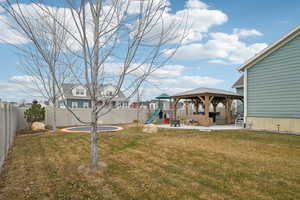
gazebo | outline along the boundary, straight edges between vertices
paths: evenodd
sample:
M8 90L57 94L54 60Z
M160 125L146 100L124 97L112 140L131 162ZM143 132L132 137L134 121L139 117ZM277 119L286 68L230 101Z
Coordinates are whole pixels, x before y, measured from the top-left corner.
M212 125L212 122L210 118L210 114L209 110L210 106L212 105L214 112L210 113L212 114L216 114L217 104L222 103L225 107L225 120L226 124L232 124L231 107L233 100L239 100L243 101L243 96L240 95L233 92L219 89L209 88L198 88L184 92L171 96L173 114L173 119L176 120L177 118L177 105L180 100L185 99L185 105L186 113L188 113L188 106L191 102L194 104L197 114L199 110L199 106L203 106L204 110L204 116L201 116L203 120L199 120L199 124L206 127Z

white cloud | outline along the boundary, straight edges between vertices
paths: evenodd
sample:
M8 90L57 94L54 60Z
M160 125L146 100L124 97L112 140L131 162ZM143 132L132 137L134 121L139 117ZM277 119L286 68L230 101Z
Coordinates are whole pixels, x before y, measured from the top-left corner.
M146 98L151 98L164 92L171 94L182 92L193 88L206 86L211 87L223 82L225 81L219 79L207 76L197 76L195 75L191 76L187 75L183 75L184 66L178 65L167 65L165 69L150 77L151 79L145 83L151 83L152 88L146 88L147 95L143 94L148 97ZM37 99L44 99L40 93L35 87L34 82L36 78L31 76L25 75L11 76L8 81L4 81L0 82L0 96L6 100L19 100L24 98L28 100ZM171 69L174 68L174 70ZM176 73L173 72L176 71ZM169 76L166 75L169 74Z
M224 82L223 80L218 79L206 76L183 76L182 79L183 83L190 84L192 84L196 86L198 85L201 86L213 86L219 83Z
M212 59L207 62L211 63L222 64L229 64L231 63L224 61L226 60L218 59Z
M184 75L177 78L157 79L151 79L150 82L156 85L168 85L171 87L176 87L184 85L185 87L189 87L194 88L206 86L214 86L220 83L224 82L224 80L222 80L206 76L192 76Z
M245 46L238 51L233 52L229 57L228 59L233 63L240 64L251 58L253 56L267 47L267 44L263 43L257 43L247 46Z
M42 95L38 92L37 91L32 80L34 80L34 77L33 77L25 75L23 76L14 76L10 77L8 81L0 81L0 99L6 100L9 101L14 101L24 99L24 98L28 100L37 99L42 99Z
M181 75L185 67L181 65L166 65L162 67L157 69L157 70L152 73L152 76L159 77L177 77Z
M33 81L37 81L37 79L35 77L27 75L19 75L17 76L12 76L9 80L14 82L21 83L32 83Z
M22 89L23 89L22 85L16 83L8 82L1 81L0 84L1 92L13 92L18 91Z
M260 36L264 35L260 32L254 29L241 29L235 28L237 29L234 29L233 33L239 36L239 37L243 37L256 36Z
M205 43L196 43L184 45L180 47L177 51L174 56L175 59L184 60L191 60L208 59L212 60L208 62L219 63L231 63L238 64L242 63L254 55L258 52L267 47L267 44L263 43L256 43L249 45L240 40L240 37L243 37L256 35L260 35L258 31L250 30L249 31L242 29L235 29L235 32L232 34L223 33L219 32L210 34L210 39ZM172 54L172 50L164 52L168 55Z
M75 22L72 16L72 9L68 8L61 8L53 7L42 4L38 5L34 3L27 4L21 3L18 5L13 3L12 7L17 13L22 11L22 15L26 16L27 20L40 20L41 18L45 18L49 15L44 10L55 13L58 17L57 18L61 24L65 24L65 26L68 30L65 40L69 48L73 50L80 50L80 46L77 40L80 40L80 35L78 30ZM0 43L9 43L17 45L29 43L31 42L27 35L23 33L23 31L8 14L4 13L0 16ZM51 27L48 25L54 22L41 21L38 27L34 27L34 31L39 32L34 36L42 35L42 37L47 36L47 32ZM86 29L87 38L88 42L92 42L93 37L92 30L93 32L93 27L92 23L90 23L92 16L90 12L86 12L86 16L87 24L86 22L87 31ZM109 24L104 18L101 18L104 27L107 27L109 30L115 24L116 16L112 18ZM105 5L103 8L103 16L107 15L104 12L111 13L109 9L109 5ZM72 36L68 34L72 32ZM89 7L88 3L86 7ZM66 22L62 22L63 19ZM102 42L101 38L99 42ZM88 11L91 9L87 8ZM61 32L63 29L61 27Z
M198 0L188 0L186 3L186 8L191 9L207 9L208 7L208 5Z
M159 78L172 77L176 77L180 76L185 68L183 65L173 65L169 64L171 65L166 65L155 69L150 75L152 77ZM104 66L104 70L107 74L115 76L119 76L120 74L124 69L123 63L106 63ZM141 75L149 70L150 66L146 64L142 65L138 63L132 63L127 72L131 71L130 74L133 75Z
M128 4L128 8L127 12L130 14L139 14L141 9L146 9L148 7L146 3L145 5L145 1L147 4L147 2L152 4L153 9L159 8L163 8L171 5L169 0L153 0L149 1L139 0L123 0L122 3L126 7Z
M22 34L21 34L10 26L9 24L9 20L6 16L0 15L0 43L8 43L16 45L24 44L29 42L27 39L22 36Z
M174 95L175 94L184 92L195 88L191 88L173 87L174 88L166 87L162 87L158 88L156 87L152 87L150 88L141 88L140 90L140 94L142 94L141 101L153 99L163 93L166 93L170 95ZM135 100L134 98L133 101Z
M210 9L207 5L201 1L197 0L189 0L185 2L185 9L179 10L175 13L171 13L171 8L167 7L167 9L163 10L155 16L158 19L152 20L156 23L148 27L151 28L146 35L144 41L148 43L156 43L163 29L165 35L164 40L170 43L176 43L181 42L187 43L202 40L204 34L208 32L209 28L216 25L220 25L226 22L228 19L227 15L222 12L223 11ZM134 23L131 27L133 30L137 29ZM171 4L166 3L166 6ZM184 39L182 42L180 39Z
M169 33L170 38L170 42L175 43L179 42L183 35L187 35L184 42L191 42L201 40L203 36L202 33L207 33L210 27L222 24L226 22L228 18L221 10L210 10L206 4L199 0L190 0L186 1L185 8L174 13L171 13L170 1L166 0L154 0L153 11L157 7L161 8L166 6L166 9L161 9L155 17L159 17L161 12L163 21L160 20L154 27L150 26L152 30L146 36L145 40L154 41L153 38L154 37L161 32L163 23L164 30L169 30L176 25L176 30ZM2 23L0 25L0 31L1 39L5 39L9 42L14 42L14 44L23 44L29 42L23 38L21 39L19 34L14 31ZM69 28L76 37L79 38L79 33L76 33L76 25L72 19L71 9L66 8L59 8L56 13L60 16L65 16ZM40 18L43 14L40 9L37 9L37 6L33 4L20 4L20 7L26 16L36 18L36 17ZM128 14L133 15L139 13L140 0L131 1L123 0L122 7L121 9L125 9L127 4L130 3L129 5ZM107 24L109 29L112 28L113 24L118 24L118 19L122 16L112 16L112 19L116 19L116 23L111 23ZM92 26L87 22L88 33L88 38L92 38ZM79 48L75 40L71 39L69 42L72 48ZM110 4L105 4L103 8L104 12L110 13ZM128 22L132 25L127 26L135 30L134 21ZM41 4L40 6L48 7L50 10L54 10L53 7L46 6ZM88 11L87 15L87 19L91 18L91 15ZM7 21L7 18L3 15L1 19ZM103 24L107 23L107 20L103 19ZM15 4L13 8L17 8Z

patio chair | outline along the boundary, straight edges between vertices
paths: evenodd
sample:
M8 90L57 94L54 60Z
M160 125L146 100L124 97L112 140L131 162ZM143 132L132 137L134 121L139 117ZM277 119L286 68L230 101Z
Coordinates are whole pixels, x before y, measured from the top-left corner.
M170 119L170 124L171 128L172 126L176 127L180 127L181 126L180 121L181 120L176 120L172 119L171 121Z

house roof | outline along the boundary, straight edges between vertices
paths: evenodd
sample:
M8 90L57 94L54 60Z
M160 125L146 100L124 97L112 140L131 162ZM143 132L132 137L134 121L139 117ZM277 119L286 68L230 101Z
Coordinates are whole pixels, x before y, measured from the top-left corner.
M267 47L253 57L251 58L238 68L239 71L243 71L247 68L249 68L251 67L259 61L266 57L267 56L271 53L275 51L294 38L300 34L300 25L298 25L298 26L289 32L280 39Z
M242 75L232 86L232 88L243 88L244 86L244 75Z
M90 99L90 95L88 89L87 91L87 95L85 96L74 96L72 93L72 89L77 86L80 86L77 84L70 83L66 83L62 86L65 98L70 99ZM120 91L118 95L114 98L112 99L115 100L126 100L126 97L122 91ZM101 85L102 90L99 91L99 92L103 90L103 88L105 88L109 86L113 86L110 84L103 84L105 85Z
M212 88L205 88L201 87L203 88L198 88L184 92L178 94L172 95L172 97L185 96L195 95L210 94L222 95L229 96L242 96L238 94L237 93L225 90L218 89Z

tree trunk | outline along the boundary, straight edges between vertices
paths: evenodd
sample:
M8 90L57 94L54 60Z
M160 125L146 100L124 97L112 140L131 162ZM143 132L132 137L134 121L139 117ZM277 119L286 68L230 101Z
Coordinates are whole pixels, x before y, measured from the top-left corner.
M141 107L140 102L139 89L137 89L137 104L138 102L137 111L137 120L136 125L138 128L139 124L139 117L140 105Z
M52 126L53 130L53 134L56 134L56 128L57 130L56 123L56 100L57 102L56 97L56 93L55 82L56 81L52 80L53 100L52 102L53 106L52 111L53 109L53 120L52 118L53 122Z
M52 121L53 119L53 125L52 123L53 128L52 126L53 130L53 134L56 134L57 128L56 123L57 125L56 121L57 123L56 116L56 102L54 102L53 105L52 109L53 113L52 119L53 117Z
M98 120L96 111L95 106L95 102L93 99L91 103L92 105L91 122L91 168L98 168L98 146L97 129L97 122Z

